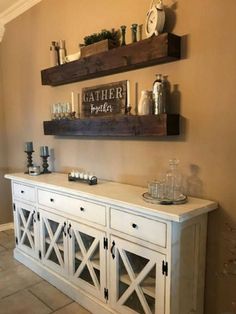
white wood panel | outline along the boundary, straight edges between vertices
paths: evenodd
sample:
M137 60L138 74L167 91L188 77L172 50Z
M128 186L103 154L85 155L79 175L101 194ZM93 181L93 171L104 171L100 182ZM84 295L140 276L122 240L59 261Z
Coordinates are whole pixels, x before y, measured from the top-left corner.
M14 197L23 200L33 202L37 201L36 200L35 188L31 186L26 185L18 183L13 183L13 193Z
M111 208L111 212L110 223L111 228L126 233L130 235L144 240L145 241L149 241L157 245L162 247L166 247L167 237L167 227L166 223L159 221L149 219L136 215L121 211Z
M39 189L38 192L38 200L39 204L48 207L63 211L68 215L69 214L101 225L105 226L106 222L105 210L105 206L90 202L80 199L63 195L50 191L43 190Z
M17 173L15 174L9 174L4 176L6 178L28 184L34 184L35 186L56 190L59 192L68 193L72 195L96 200L96 202L104 202L108 204L129 208L133 211L154 217L180 222L190 219L194 217L213 210L217 208L217 204L216 202L189 197L187 204L177 205L157 205L148 203L142 199L142 194L148 190L146 188L113 182L99 180L97 185L91 186L83 183L75 182L69 182L66 174L57 173L47 174L40 176L33 177L22 173Z

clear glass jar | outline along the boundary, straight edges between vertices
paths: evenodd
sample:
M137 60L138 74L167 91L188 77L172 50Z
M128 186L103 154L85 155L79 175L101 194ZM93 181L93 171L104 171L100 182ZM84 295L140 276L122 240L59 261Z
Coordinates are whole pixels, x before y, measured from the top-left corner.
M169 159L169 169L166 174L166 192L165 190L166 197L168 200L175 201L179 200L183 195L182 192L183 187L182 184L182 176L179 172L178 168L179 160L175 159L171 159L170 161Z

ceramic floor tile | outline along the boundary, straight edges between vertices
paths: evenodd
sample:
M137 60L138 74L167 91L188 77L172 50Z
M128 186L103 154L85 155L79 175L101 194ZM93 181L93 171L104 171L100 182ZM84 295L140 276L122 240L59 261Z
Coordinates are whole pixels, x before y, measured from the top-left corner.
M42 281L42 279L30 270L21 264L20 266L6 270L0 272L0 298L2 298L23 289L31 286Z
M4 247L0 245L0 252L7 250L6 249L5 247L4 249Z
M65 295L53 286L45 281L43 281L29 288L28 291L29 291L38 298L46 304L53 310L56 310L65 306L73 302L70 298Z
M13 251L11 250L3 250L5 251L0 251L0 267L3 269L7 270L7 269L15 267L21 265L18 261L14 259L13 255Z
M52 313L57 314L91 314L90 312L78 304L79 303L74 302L62 308L61 309L54 312Z
M0 232L0 245L5 248L9 249L13 249L15 246L15 239L14 234L9 234L5 231L1 231L3 232Z
M51 313L51 309L49 308L42 302L29 292L24 290L21 291L10 296L0 300L0 314L47 314Z
M7 234L7 235L15 237L13 236L15 236L14 229L7 229L9 230L4 230L3 233Z

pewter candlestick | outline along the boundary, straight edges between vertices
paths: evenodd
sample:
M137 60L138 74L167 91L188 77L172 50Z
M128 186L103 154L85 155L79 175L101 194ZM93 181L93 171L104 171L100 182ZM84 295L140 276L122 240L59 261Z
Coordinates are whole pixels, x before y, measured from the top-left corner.
M27 152L27 165L28 171L25 172L25 174L28 174L29 172L29 167L32 167L33 166L32 153L35 151L25 151L26 154Z
M42 173L40 174L45 174L50 173L52 172L48 170L49 165L47 161L47 160L49 156L49 155L45 156L41 156L41 157L43 161L42 165L43 169Z

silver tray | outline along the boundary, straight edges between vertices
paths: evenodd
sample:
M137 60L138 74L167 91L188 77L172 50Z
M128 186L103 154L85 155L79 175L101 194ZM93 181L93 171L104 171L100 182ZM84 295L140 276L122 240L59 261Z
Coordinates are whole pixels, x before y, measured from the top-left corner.
M184 195L179 198L179 199L174 201L167 199L162 199L154 198L147 192L146 192L142 194L142 198L147 202L154 204L169 205L175 205L184 204L188 201L187 196Z

